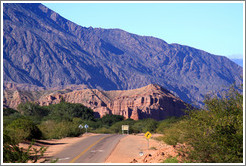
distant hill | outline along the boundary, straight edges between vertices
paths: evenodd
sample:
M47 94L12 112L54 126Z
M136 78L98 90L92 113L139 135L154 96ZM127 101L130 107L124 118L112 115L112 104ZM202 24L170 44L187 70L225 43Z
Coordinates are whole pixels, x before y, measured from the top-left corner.
M126 90L139 88L151 84L158 84L167 89L186 102L196 105L201 105L205 95L212 91L224 90L233 83L242 84L243 68L225 57L213 55L204 51L187 46L176 44L169 44L161 39L145 36L141 36L118 29L87 28L76 24L62 17L58 14L41 4L35 3L3 3L3 77L5 85L12 84L23 84L27 90L27 85L40 89L46 89L69 86L81 86L103 90ZM86 16L77 16L80 17L88 17Z

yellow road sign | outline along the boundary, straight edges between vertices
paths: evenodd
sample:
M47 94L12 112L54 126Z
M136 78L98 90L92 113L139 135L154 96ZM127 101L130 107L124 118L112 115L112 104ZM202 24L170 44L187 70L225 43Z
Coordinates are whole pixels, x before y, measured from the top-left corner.
M148 139L153 135L148 131L145 133L145 137Z

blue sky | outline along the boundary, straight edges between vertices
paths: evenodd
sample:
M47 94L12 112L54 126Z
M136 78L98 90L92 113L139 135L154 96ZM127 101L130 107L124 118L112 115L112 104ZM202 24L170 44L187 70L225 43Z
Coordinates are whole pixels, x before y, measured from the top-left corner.
M177 43L197 48L216 55L222 55L231 58L243 58L243 3L43 3L44 5L58 13L62 16L84 27L117 28L136 34L146 36L153 36L164 40L169 43Z

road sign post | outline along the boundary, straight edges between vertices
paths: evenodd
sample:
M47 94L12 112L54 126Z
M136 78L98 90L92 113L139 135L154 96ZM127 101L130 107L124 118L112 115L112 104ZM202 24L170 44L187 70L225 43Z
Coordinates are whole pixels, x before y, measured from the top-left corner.
M80 124L78 127L80 128L80 132L81 134L81 130L83 129L83 126Z
M129 125L122 125L122 134L124 134L124 130L127 130L127 134L129 134Z
M146 139L147 138L148 143L147 147L148 145L148 150L149 148L149 140L152 135L148 130L145 134Z
M89 127L86 123L84 127L86 128L86 134L87 132L87 128Z

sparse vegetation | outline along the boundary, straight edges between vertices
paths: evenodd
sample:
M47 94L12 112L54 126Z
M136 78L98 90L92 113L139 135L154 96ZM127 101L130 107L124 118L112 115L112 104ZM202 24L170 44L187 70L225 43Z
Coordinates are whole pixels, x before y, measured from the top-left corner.
M164 131L163 141L171 145L175 145L178 143L186 143L191 148L186 152L188 157L187 160L192 162L227 163L243 163L243 96L233 88L221 98L215 97L207 97L205 101L205 108L200 110L193 110L189 111L189 115L182 120L174 124L169 128Z
M39 149L33 148L33 141L30 145L27 150L23 150L25 149L19 147L18 143L14 140L8 135L4 133L3 136L3 162L6 163L24 163L30 161L34 163L38 161L44 154L44 152L48 149L44 147L42 147Z
M162 162L165 163L178 163L179 162L177 158L175 157L171 157L166 159Z
M218 162L239 163L243 161L243 96L233 88L232 90L221 98L215 97L207 97L205 101L205 108L198 110L188 110L186 116L180 118L172 117L159 122L153 119L145 119L136 121L131 119L124 120L124 117L119 115L106 115L99 119L94 119L92 110L80 104L75 104L64 102L48 106L39 106L33 103L23 103L18 106L19 111L12 109L4 109L4 120L3 124L4 130L4 161L9 162L26 162L30 153L18 147L18 143L25 140L40 139L57 139L65 137L73 137L84 133L85 129L79 129L78 126L87 124L89 125L88 132L101 133L121 133L121 125L130 125L129 133L144 133L148 131L152 133L160 133L165 135L157 138L170 145L176 145L179 143L184 143L188 146L188 150L181 152L186 153L184 161L195 162ZM169 158L162 162L169 163L174 163L178 162L177 158ZM155 146L150 148L154 150Z

